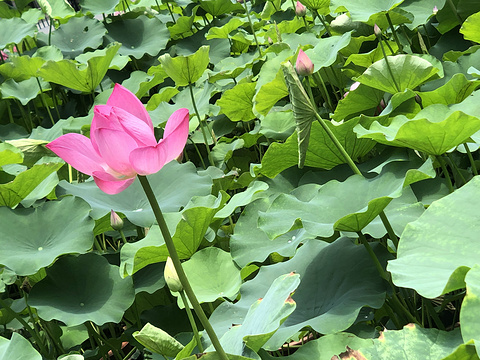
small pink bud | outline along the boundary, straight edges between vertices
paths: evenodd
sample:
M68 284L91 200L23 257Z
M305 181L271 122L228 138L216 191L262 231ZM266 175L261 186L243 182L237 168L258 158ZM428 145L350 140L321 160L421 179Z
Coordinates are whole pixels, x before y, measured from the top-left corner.
M267 37L269 38L267 40L270 45L274 44L273 43L273 41L271 37Z
M113 211L113 209L112 208L111 213L110 219L111 227L115 230L119 231L123 228L124 224L123 220L120 217L117 213Z
M438 9L437 6L434 6L433 10L433 14L436 15L438 13Z
M310 59L309 58L302 49L300 49L297 57L296 64L296 70L299 75L305 76L312 75L314 71L314 66Z
M378 25L376 23L374 26L374 34L378 37L380 37L382 33L382 32Z
M296 15L300 17L302 17L306 15L306 8L301 2L297 0L295 10Z

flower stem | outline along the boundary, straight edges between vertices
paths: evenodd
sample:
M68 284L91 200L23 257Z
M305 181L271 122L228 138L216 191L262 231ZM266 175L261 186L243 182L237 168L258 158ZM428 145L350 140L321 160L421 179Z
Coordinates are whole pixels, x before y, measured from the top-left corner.
M468 143L465 143L463 144L467 154L469 160L471 165L472 171L474 175L478 175L478 171L472 155L470 150L467 144Z
M453 194L454 190L453 185L447 169L446 166L444 159L443 160L442 156L436 156L437 159L440 164L441 167L447 182L447 185L451 194L452 192Z
M313 74L313 78L317 84L320 83L322 87L325 94L325 99L329 105L330 111L334 112L334 108L330 97L324 81L322 77L319 73L320 72L317 72Z
M387 69L391 77L394 84L395 88L397 91L398 92L400 92L400 88L397 83L394 76L389 63L384 47L382 41L381 35L377 37L386 63Z
M204 349L201 343L201 342L198 330L192 313L190 309L189 303L184 291L185 290L180 290L180 295L184 304L186 312L194 334L199 352L202 353L204 352Z
M36 77L37 83L40 90L40 97L42 104L45 108L51 121L52 125L55 125L55 122L53 118L49 107L44 97L44 92L38 77Z
M148 199L158 224L161 230L169 255L171 258L178 276L185 292L196 314L209 337L218 355L221 360L229 360L215 332L198 301L188 280L182 266L177 252L161 210L151 187L146 176L139 175L138 177Z
M388 12L385 13L385 14L390 27L396 43L400 51L403 53L402 47L399 40L396 32L394 27L390 16Z
M201 118L195 102L192 83L189 83L189 87L191 98L195 113L198 119L202 133L206 147L208 156L208 159L211 166L215 166L213 159L211 155L210 149L207 138L205 127L209 128ZM214 144L216 143L216 139L214 138L213 134L210 133L212 140Z
M243 3L250 26L257 48L260 57L264 56L263 55L255 32L253 25L248 9L246 2L246 0L244 0Z

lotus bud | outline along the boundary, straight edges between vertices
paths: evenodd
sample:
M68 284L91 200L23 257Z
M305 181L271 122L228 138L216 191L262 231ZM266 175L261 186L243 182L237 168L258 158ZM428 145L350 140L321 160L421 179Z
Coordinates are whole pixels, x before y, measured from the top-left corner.
M438 13L438 9L437 6L434 6L433 11L433 15L436 15Z
M183 290L183 285L182 285L174 266L172 259L168 256L164 271L164 278L167 285L169 289L173 292L179 292Z
M124 224L123 220L120 217L117 213L113 211L113 208L111 211L110 221L111 227L115 230L119 231L123 228Z
M415 96L415 102L416 100L417 104L421 105L419 106L422 107L422 101L421 97L417 94Z
M270 45L274 44L273 43L273 41L271 37L267 37L269 38L267 40Z
M378 25L376 23L374 26L374 33L376 36L377 37L381 37L382 33L382 32Z
M312 62L302 49L300 49L297 57L296 64L296 70L299 75L305 76L312 75L314 71L314 66Z
M295 12L298 17L302 17L306 15L306 8L301 2L297 0L295 10Z

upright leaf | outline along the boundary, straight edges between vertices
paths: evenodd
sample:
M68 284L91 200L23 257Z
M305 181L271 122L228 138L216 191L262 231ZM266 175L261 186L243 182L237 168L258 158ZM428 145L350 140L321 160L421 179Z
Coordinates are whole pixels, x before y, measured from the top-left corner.
M173 79L177 86L184 86L195 83L203 74L209 63L209 46L202 46L198 51L191 55L185 56L177 56L173 59L168 53L160 56L159 60L168 76Z

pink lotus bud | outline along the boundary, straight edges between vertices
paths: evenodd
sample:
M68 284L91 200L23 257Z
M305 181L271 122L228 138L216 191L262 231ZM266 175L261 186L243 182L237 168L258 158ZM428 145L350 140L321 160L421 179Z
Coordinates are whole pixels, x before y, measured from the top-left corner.
M297 0L295 10L296 15L300 17L302 17L306 15L306 8L301 2Z
M296 70L299 75L305 76L312 75L314 71L314 66L310 59L309 58L302 49L300 49L297 57L296 64Z
M374 34L378 37L380 37L382 35L382 31L381 30L377 24L375 24L374 27Z
M438 13L438 9L437 6L434 6L433 10L433 14L436 15Z
M267 37L269 38L267 40L270 45L274 44L273 43L273 39L272 41L271 37Z
M110 221L111 227L115 230L119 231L123 228L124 224L123 220L120 217L112 208L111 212Z

